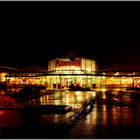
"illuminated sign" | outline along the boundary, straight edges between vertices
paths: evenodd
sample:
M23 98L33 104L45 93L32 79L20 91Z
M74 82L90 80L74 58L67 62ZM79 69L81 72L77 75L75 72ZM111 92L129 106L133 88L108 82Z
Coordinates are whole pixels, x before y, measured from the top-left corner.
M55 61L55 65L56 67L65 66L76 66L80 67L81 65L81 59L77 59L74 61L67 61L57 60Z

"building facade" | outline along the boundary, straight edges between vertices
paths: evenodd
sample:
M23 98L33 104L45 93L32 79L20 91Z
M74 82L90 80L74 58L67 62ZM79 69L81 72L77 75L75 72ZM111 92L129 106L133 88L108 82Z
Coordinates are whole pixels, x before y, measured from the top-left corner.
M48 83L48 88L53 88L60 89L67 88L72 85L76 86L87 87L92 88L95 83L95 74L97 70L97 68L95 60L90 59L86 58L74 58L74 60L70 60L70 58L56 58L54 59L49 61L48 64L48 70L46 82Z
M130 65L132 64L126 65L115 65L111 67L101 70L98 69L98 66L95 60L85 57L72 56L70 55L71 56L55 58L49 61L48 62L48 68L44 69L40 67L36 66L31 66L21 69L9 72L9 71L4 74L1 73L1 81L6 81L8 86L21 86L29 84L45 86L47 90L60 89L66 89L73 85L74 86L78 86L92 89L96 87L100 87L98 88L105 87L140 87L140 65Z

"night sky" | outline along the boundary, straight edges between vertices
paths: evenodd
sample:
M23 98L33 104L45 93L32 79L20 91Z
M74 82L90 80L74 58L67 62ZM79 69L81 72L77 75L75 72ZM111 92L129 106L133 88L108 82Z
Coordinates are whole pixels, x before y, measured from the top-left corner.
M79 54L92 58L96 60L100 68L104 68L112 65L116 63L133 63L140 64L140 33L139 29L140 25L139 18L140 20L140 2L96 2L91 2L11 2L0 2L0 10L1 14L0 19L0 32L1 36L0 45L1 50L0 53L0 65L15 67L23 67L29 65L36 65L44 67L47 67L47 61L52 58L62 56L66 54L71 51L74 51Z

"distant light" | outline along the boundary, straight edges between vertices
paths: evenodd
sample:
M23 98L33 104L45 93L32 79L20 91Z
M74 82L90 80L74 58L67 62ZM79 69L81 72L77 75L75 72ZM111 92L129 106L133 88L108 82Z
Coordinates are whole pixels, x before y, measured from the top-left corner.
M113 75L119 75L119 72L117 72Z

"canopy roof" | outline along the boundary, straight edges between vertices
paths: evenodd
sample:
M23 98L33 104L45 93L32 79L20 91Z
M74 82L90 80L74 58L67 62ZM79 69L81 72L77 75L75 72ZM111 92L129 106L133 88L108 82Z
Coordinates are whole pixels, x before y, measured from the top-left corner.
M15 68L4 66L0 66L0 72L14 72L18 70L19 69Z
M47 71L48 70L41 67L32 65L33 66L29 66L19 69L21 70L16 71L19 73L46 73Z
M112 66L101 70L101 71L106 72L112 72L110 71L114 72L112 71L119 72L135 72L139 71L140 73L140 63L139 65L137 64L123 64L125 65L121 64L116 64Z

